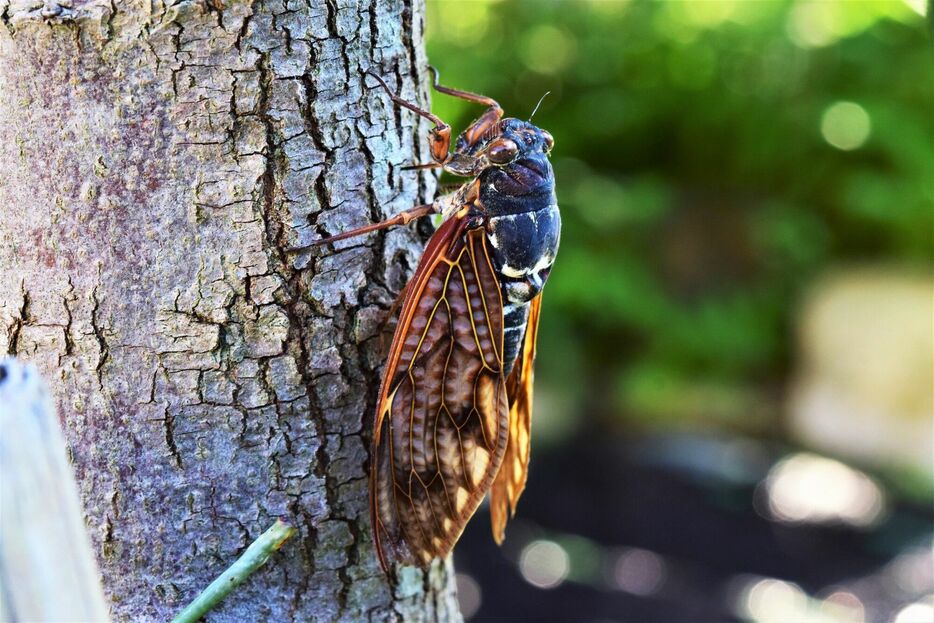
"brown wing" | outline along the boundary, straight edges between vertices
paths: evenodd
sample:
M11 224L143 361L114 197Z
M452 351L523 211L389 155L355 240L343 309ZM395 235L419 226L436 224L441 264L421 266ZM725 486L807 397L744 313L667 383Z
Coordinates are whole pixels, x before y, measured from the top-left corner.
M443 223L430 242L409 287L395 334L382 384L375 424L370 485L372 518L377 552L384 570L397 563L425 566L435 557L447 556L491 485L507 446L509 412L502 361L503 343L503 317L500 287L487 254L484 230L467 230L466 219L455 216Z
M507 380L507 393L510 406L509 423L509 438L503 463L490 492L490 507L493 537L498 544L502 543L508 518L514 516L518 500L526 485L530 452L530 436L534 373L534 364L541 298L541 293L531 303L522 350Z

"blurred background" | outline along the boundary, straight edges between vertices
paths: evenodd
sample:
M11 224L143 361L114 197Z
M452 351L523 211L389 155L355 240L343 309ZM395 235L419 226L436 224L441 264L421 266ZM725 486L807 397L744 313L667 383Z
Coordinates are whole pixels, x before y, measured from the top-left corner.
M630 1L528 2L427 2L428 51L445 84L494 96L510 115L526 119L541 95L550 90L534 120L556 137L553 161L564 222L560 255L545 292L537 368L531 478L503 548L493 545L485 510L472 523L455 553L461 603L468 620L492 622L549 621L835 623L934 623L934 470L932 464L934 405L934 57L922 0L724 0L662 3ZM459 131L480 112L480 108L435 94L433 109Z

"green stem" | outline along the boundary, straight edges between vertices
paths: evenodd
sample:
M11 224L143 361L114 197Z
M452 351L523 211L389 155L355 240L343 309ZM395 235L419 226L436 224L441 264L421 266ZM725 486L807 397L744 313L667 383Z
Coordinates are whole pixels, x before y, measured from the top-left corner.
M195 623L213 608L248 577L266 562L270 555L279 549L285 541L296 532L295 528L278 519L273 525L250 545L240 558L217 578L193 601L173 619L172 623Z

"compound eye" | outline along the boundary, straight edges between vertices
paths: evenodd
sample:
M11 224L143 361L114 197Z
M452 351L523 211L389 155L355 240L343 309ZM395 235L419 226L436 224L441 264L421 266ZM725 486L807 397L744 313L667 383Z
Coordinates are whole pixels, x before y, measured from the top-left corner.
M547 153L551 151L554 145L554 138L549 132L542 130L544 140Z
M493 142L486 151L486 155L490 162L497 164L506 164L512 161L518 153L518 147L516 143L509 139L499 139Z

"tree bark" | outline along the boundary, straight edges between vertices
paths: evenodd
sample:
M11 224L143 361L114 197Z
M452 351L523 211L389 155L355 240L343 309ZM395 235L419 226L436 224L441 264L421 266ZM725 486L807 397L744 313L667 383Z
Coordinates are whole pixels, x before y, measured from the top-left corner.
M340 244L338 253L288 253L287 248L392 214L430 199L434 178L400 171L400 165L427 158L423 125L364 84L362 71L371 67L409 98L426 103L422 4L417 0L274 2L137 2L0 0L0 297L0 350L36 364L53 387L113 620L166 621L239 555L276 518L286 518L301 530L277 556L207 618L212 621L458 620L450 564L437 564L426 574L407 568L396 586L386 583L373 553L369 525L366 467L373 405L384 353L378 335L392 301L416 263L422 244L414 230L404 229Z

